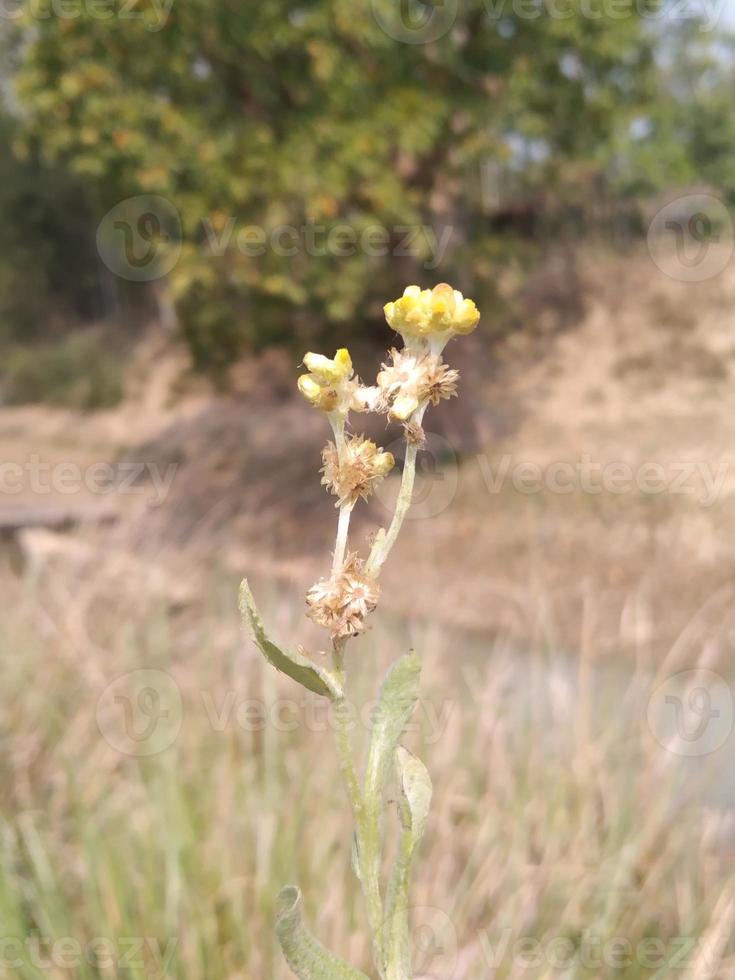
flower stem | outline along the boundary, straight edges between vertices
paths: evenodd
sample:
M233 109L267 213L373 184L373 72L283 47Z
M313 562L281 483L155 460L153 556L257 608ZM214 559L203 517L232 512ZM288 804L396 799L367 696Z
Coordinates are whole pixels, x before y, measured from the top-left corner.
M337 574L343 565L348 541L349 527L353 504L348 503L340 507L339 512L337 535L334 552L332 570L333 576Z
M345 553L347 548L350 519L354 503L348 503L342 505L339 509L338 527L333 558L332 571L333 576L337 574L344 562ZM343 460L345 447L345 416L339 412L329 413L328 418L333 432L340 466Z
M398 537L403 523L411 504L415 480L416 459L419 447L414 443L407 443L400 489L393 518L387 532L383 535L378 535L368 560L366 569L367 573L377 578L381 569ZM410 421L420 426L427 407L426 403L416 410Z
M370 843L370 836L367 832L365 804L354 761L350 736L351 716L348 703L343 696L332 701L335 738L340 767L353 813L355 826L356 860L356 870L364 894L372 938L374 960L383 977L383 908L379 882L380 868L380 854ZM334 642L333 649L334 672L344 682L344 640Z

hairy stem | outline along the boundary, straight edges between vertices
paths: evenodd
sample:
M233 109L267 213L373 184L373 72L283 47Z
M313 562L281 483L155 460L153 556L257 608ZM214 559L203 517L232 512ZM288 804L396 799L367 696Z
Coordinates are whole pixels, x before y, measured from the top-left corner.
M377 577L393 546L398 537L407 513L411 504L415 480L415 474L418 446L413 443L407 443L401 483L394 514L390 525L386 533L377 537L367 563L367 574ZM427 407L426 403L416 410L411 418L411 422L420 425Z
M349 503L340 507L339 514L337 534L333 558L332 570L332 574L336 575L343 565L347 548L350 520L353 508L353 504Z
M355 825L356 869L364 895L372 938L374 960L383 978L383 908L380 890L380 846L368 832L365 803L357 774L349 732L352 719L348 703L343 696L332 701L335 737L341 771L351 806ZM344 679L344 641L335 641L333 648L333 660L335 673L342 683Z
M343 565L348 541L349 527L352 511L354 504L350 503L340 506L337 533L333 557L332 574L335 575ZM334 435L339 464L342 464L345 446L345 418L342 414L336 412L328 414L328 418Z

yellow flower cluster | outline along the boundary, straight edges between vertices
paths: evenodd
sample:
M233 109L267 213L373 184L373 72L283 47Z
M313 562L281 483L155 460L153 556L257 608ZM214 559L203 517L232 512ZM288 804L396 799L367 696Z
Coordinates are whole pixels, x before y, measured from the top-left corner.
M328 412L336 410L340 402L340 391L353 375L353 366L349 352L346 348L338 349L333 360L321 354L307 353L304 357L304 364L310 373L300 376L298 380L299 389L306 399L314 406Z
M437 335L465 335L471 333L476 327L480 318L480 314L474 302L464 298L463 294L446 283L440 283L432 289L421 290L417 285L407 286L401 299L386 304L384 310L387 323L405 338L427 338Z

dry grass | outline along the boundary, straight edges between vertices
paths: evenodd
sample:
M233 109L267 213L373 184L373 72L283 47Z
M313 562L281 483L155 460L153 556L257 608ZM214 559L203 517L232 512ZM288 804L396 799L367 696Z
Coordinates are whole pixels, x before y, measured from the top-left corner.
M651 276L651 264L640 257L589 269L589 308L576 330L526 342L523 331L493 351L493 384L477 384L487 365L479 355L465 369L463 400L477 409L479 429L468 434L460 416L442 434L461 459L458 471L440 445L419 491L430 513L409 523L386 573L377 625L352 654L354 701L362 709L387 663L413 643L424 660L424 699L411 740L435 779L435 804L414 888L417 972L443 980L535 977L722 980L735 976L735 834L732 733L717 753L688 760L663 749L648 727L647 706L661 679L699 666L731 677L735 624L732 423L732 276L694 287ZM240 633L235 612L236 579L247 573L276 632L301 641L299 596L323 569L314 559L331 539L335 511L315 476L324 431L281 393L171 404L167 398L176 372L168 365L159 382L117 411L82 420L74 414L25 409L5 412L0 440L4 460L26 459L31 429L43 459L89 463L123 457L181 465L165 506L150 510L136 497L121 497L119 524L69 537L30 530L20 537L24 576L1 572L5 614L0 629L0 976L287 980L272 932L275 895L289 881L303 886L309 919L324 942L367 969L363 912L349 866L351 825L324 717L302 693L267 671ZM506 456L544 468L589 456L602 465L660 463L672 477L681 463L724 468L724 481L707 505L682 493L521 493L509 481L493 492L485 479ZM140 668L163 701L131 702L139 732L158 707L181 715L181 728L165 751L142 756L119 751L125 698L141 692L118 678ZM378 498L365 513L374 528L391 510ZM10 938L22 942L23 966L9 966ZM354 734L365 738L367 713Z
M139 596L104 595L92 579L68 581L41 576L35 583L3 579L8 612L2 625L2 686L0 914L4 935L25 941L25 965L6 971L8 976L286 979L272 935L275 893L286 882L304 887L310 919L325 943L368 968L362 912L349 868L350 822L331 747L328 719L313 700L266 670L237 630L233 582L224 581L194 609L177 614ZM545 976L722 978L735 975L732 818L714 802L702 759L693 768L662 748L646 726L646 702L660 677L694 664L692 651L707 649L707 666L722 670L708 638L729 619L729 607L715 598L655 672L645 659L599 668L592 634L583 637L576 652L562 657L549 641L551 610L539 600L534 649L522 652L501 635L482 639L422 625L378 629L358 644L352 664L357 738L365 736L366 703L381 668L412 642L425 658L424 696L410 740L429 766L435 782L435 805L414 890L416 937L424 973L447 980ZM122 736L120 706L102 692L121 675L140 668L157 671L151 683L177 718L172 683L182 697L182 726L168 748L150 756L129 756L110 745ZM283 636L296 637L296 615L288 599L270 595L271 620ZM541 965L531 967L523 937L540 940ZM553 966L574 950L566 971ZM136 695L117 682L112 693ZM47 966L33 966L39 947ZM129 970L122 958L141 960ZM163 970L158 954L172 957Z

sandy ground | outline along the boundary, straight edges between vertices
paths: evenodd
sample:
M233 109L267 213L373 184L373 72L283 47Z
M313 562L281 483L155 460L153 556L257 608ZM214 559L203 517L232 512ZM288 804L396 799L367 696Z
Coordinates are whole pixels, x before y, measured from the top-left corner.
M517 332L491 347L476 338L459 358L465 377L461 408L436 410L432 436L420 470L417 505L384 580L384 604L398 614L434 618L469 631L502 634L525 644L541 636L572 645L585 635L598 656L628 648L637 655L664 655L695 617L710 617L720 643L733 641L729 616L735 572L735 456L732 445L735 275L731 268L703 283L682 283L662 273L644 253L627 259L584 260L586 313L567 330ZM317 482L318 453L325 436L322 420L286 391L297 366L274 354L266 372L258 362L241 367L237 396L215 398L200 385L182 389L183 354L161 338L151 337L138 353L128 398L118 409L85 417L37 406L0 412L0 452L4 474L0 521L21 523L19 559L37 572L51 563L71 562L81 577L144 576L179 604L196 596L202 573L216 566L234 576L246 572L255 580L304 590L327 563L335 513ZM396 482L393 478L361 513L352 545L358 547L372 528L388 521ZM397 452L396 433L377 431L376 436Z

